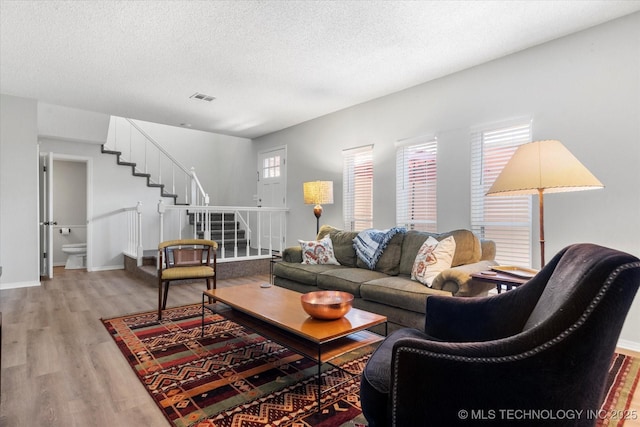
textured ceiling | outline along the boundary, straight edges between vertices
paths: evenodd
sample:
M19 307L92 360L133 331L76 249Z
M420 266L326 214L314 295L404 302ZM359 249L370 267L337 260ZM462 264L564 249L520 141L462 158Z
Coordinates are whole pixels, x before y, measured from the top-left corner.
M639 1L220 1L0 1L0 93L36 99L48 103L177 126L187 124L195 129L251 138L256 137L461 70L640 10ZM212 103L190 98L196 91L216 98Z

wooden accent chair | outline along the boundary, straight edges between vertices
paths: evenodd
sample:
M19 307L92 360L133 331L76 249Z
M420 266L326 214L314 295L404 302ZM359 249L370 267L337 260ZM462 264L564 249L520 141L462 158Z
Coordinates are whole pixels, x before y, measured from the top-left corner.
M522 425L596 426L597 417L584 415L599 409L603 399L608 372L622 326L640 284L640 259L616 250L589 244L576 244L562 250L533 278L514 290L483 298L458 298L431 295L426 301L425 330L403 328L389 335L370 357L363 372L360 395L362 411L370 426L441 426L506 425L500 410L521 410L526 412L581 413L579 419L523 419ZM489 418L475 419L472 414L483 414Z
M166 308L169 286L172 281L190 279L205 279L208 290L216 288L216 251L218 246L216 242L210 240L196 239L181 239L161 242L158 247L158 286L159 290L158 303L158 319L161 320L162 312Z

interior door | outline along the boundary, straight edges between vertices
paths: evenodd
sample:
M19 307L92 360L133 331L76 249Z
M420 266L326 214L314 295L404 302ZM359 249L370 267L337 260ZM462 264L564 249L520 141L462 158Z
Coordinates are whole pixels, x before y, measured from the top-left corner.
M56 223L53 218L53 153L47 153L40 156L40 165L39 169L40 181L40 244L41 276L49 278L53 278L53 227Z
M257 206L262 207L271 207L284 208L286 205L286 147L280 147L259 153L258 158L258 184L257 193L258 195ZM285 228L284 219L284 213L273 213L266 211L260 213L260 239L262 247L270 247L274 250L279 251L284 244L284 232Z

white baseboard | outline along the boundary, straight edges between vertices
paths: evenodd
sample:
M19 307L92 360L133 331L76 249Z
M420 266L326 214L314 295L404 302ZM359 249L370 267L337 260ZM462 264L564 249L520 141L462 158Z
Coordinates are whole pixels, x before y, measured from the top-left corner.
M20 282L4 283L0 283L0 290L12 289L30 287L41 286L41 282L38 281L34 282L28 281L26 282Z
M640 343L628 340L625 340L622 339L618 340L617 346L624 349L629 350L636 352L640 352Z
M114 270L123 270L124 268L124 263L119 265L106 266L92 267L87 269L88 272L109 271Z

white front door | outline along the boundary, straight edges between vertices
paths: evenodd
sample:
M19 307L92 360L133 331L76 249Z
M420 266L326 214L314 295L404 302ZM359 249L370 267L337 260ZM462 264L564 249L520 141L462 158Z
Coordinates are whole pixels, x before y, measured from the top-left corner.
M286 205L286 147L280 147L258 153L258 178L257 193L258 197L257 202L257 207L271 207L284 208ZM284 213L273 213L268 211L260 212L259 234L260 232L260 246L264 248L270 248L271 250L280 251L284 244L285 239L284 232Z

